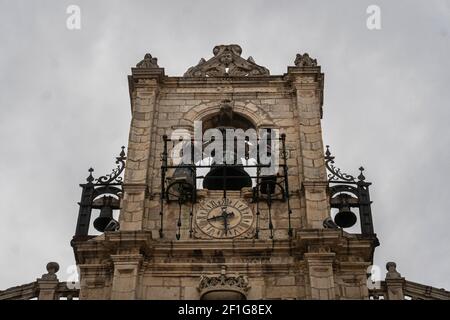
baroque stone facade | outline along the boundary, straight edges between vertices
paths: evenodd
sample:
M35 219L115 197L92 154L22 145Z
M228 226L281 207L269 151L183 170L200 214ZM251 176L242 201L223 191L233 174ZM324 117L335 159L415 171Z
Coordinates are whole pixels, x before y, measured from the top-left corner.
M134 68L128 78L132 114L125 171L120 200L119 228L94 237L75 237L72 242L77 264L80 269L80 299L335 299L403 298L405 282L390 264L389 277L374 290L368 286L367 271L373 262L373 256L378 240L375 234L351 234L336 226L331 218L330 192L321 126L324 82L324 76L318 63L307 54L298 54L284 75L269 75L269 69L256 64L253 58L241 58L242 50L238 45L215 46L211 60L201 59L197 65L188 69L183 77L166 76L156 59L149 54ZM255 201L255 188L249 187L227 191L226 198L236 204L233 214L251 215L247 231L231 237L212 236L201 229L200 212L211 203L220 203L224 197L222 190L199 188L193 203L178 203L165 200L163 184L175 175L174 167L163 170L161 156L165 151L164 136L170 137L174 130L183 129L192 134L195 120L213 124L221 109L231 113L253 128L277 129L285 138L288 187L281 201ZM437 291L438 297L448 297L448 291Z
M80 299L204 299L205 283L211 284L213 278L222 286L221 297L241 295L245 299L368 299L367 270L372 263L374 250L378 243L376 235L354 235L335 229L324 228L324 221L330 217L330 204L321 125L323 98L324 75L316 61L307 54L298 55L284 75L270 75L267 68L257 65L251 57L245 59L241 57L242 49L237 45L221 45L215 47L209 60L201 59L199 64L188 69L183 77L166 76L163 70L149 54L133 69L129 79L132 119L131 123L120 216L120 231L106 233L90 240L74 242L74 252L81 271ZM205 121L218 113L224 100L230 103L234 113L244 117L256 128L275 128L286 135L287 159L291 213L289 222L287 202L274 202L270 215L273 231L269 230L269 209L261 203L257 211L250 187L228 192L227 197L245 202L253 214L259 213L259 235L257 239L240 237L230 239L189 237L189 207L178 218L179 208L176 203L164 202L161 209L161 155L164 150L163 135L170 136L175 129L185 129L192 133L194 121ZM195 216L202 201L223 198L221 190L197 190L197 200L190 212ZM225 277L238 284L234 293ZM289 237L289 223L293 230L293 235ZM161 238L161 223L165 225ZM174 173L169 169L168 178Z
M200 279L220 275L221 271L245 277L248 282L245 299L305 299L368 298L366 269L371 265L376 237L364 238L324 228L323 221L330 216L330 210L321 126L324 76L319 66L306 55L297 56L296 66L288 67L287 74L270 76L267 69L256 64L252 57L246 60L241 57L241 48L236 45L214 47L211 60L202 59L198 65L189 69L183 77L169 77L154 63L139 63L129 78L132 115L119 232L104 235L86 242L76 243L74 249L81 272L81 298L130 299L201 299ZM234 112L246 118L257 128L276 128L286 135L288 155L291 220L294 236L289 239L287 206L285 202L275 202L272 209L273 240L268 227L268 209L260 204L260 230L258 239L202 239L188 238L189 214L183 214L180 240L176 240L178 205L164 203L164 238L159 237L160 222L161 156L163 149L162 135L170 136L173 130L180 128L192 130L194 121L202 121L217 113L224 99L230 101ZM245 188L239 191L229 191L228 197L243 200L256 214L255 205L251 200L251 190ZM210 190L198 190L198 200L221 199L223 193Z

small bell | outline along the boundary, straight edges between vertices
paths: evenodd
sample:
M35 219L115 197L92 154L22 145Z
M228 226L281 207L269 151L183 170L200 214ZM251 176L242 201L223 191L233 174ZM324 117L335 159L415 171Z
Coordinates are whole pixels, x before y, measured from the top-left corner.
M351 227L356 223L357 219L356 215L351 211L349 206L348 205L344 205L339 208L339 212L335 216L334 220L337 225L342 228L347 228Z

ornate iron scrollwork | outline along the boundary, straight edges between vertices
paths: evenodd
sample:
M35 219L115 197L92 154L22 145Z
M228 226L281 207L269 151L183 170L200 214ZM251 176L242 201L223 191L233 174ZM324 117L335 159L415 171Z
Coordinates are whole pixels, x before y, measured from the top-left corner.
M327 144L325 155L325 164L328 171L328 180L330 185L329 189L330 203L330 207L339 209L339 213L341 214L341 218L345 217L348 221L353 218L350 208L358 208L361 227L361 233L367 235L374 235L371 208L371 203L369 191L370 182L365 182L366 178L363 173L364 167L359 168L360 173L357 178L349 174L343 172L333 164L336 157L332 156ZM327 218L324 222L324 227L331 228L335 228L340 221L336 221L337 215L336 215L334 222ZM340 226L346 228L348 224L340 222Z
M355 177L349 174L342 172L340 168L338 168L334 165L334 161L335 157L331 155L328 144L326 147L327 149L325 153L325 165L329 172L328 177L329 180L341 180L349 182L355 182Z
M125 162L126 158L124 149L126 148L122 145L122 150L119 156L120 157L116 157L116 161L117 167L113 169L111 173L106 175L102 176L95 180L97 185L98 184L102 184L102 185L114 183L122 183L123 179L120 176L123 171L125 167Z
M274 226L272 219L272 201L279 201L287 202L288 237L293 238L293 230L291 222L292 210L290 204L290 194L289 190L286 142L286 135L282 134L276 139L280 140L282 149L280 152L282 159L282 174L261 176L261 169L271 166L268 164L262 164L258 156L256 164L242 166L241 164L226 165L222 166L223 170L220 174L209 178L220 178L220 182L224 186L228 186L227 181L241 177L236 174L236 168L256 168L256 175L242 177L256 180L256 185L252 188L253 192L252 200L256 205L255 239L258 239L260 228L260 201L266 201L268 210L268 229L270 232L270 238L273 239L275 233ZM162 163L161 168L160 219L160 228L159 232L160 238L164 238L164 211L165 207L164 202L168 203L177 201L179 205L179 213L176 226L177 230L176 237L178 241L181 237L181 229L182 217L181 205L190 202L191 206L189 214L189 234L191 238L193 234L193 229L192 220L197 191L196 187L198 179L205 179L205 176L197 176L197 169L203 168L214 169L218 167L214 162L209 164L196 164L193 158L185 163L174 165L168 165L168 142L173 141L165 135L163 137L163 150L161 158ZM171 177L167 177L167 173L169 169L176 169ZM227 199L227 187L223 187L223 198ZM192 150L191 155L195 154L194 153L195 140L191 141ZM262 141L258 138L257 145ZM234 168L234 173L230 172Z
M123 180L121 176L124 170L126 158L125 147L122 147L119 155L116 159L117 167L113 169L111 173L95 179L93 175L94 169L92 168L89 169L89 175L86 179L87 183L81 184L82 190L81 200L79 203L80 206L75 234L75 239L84 239L89 238L88 234L90 225L92 209L100 209L102 213L101 216L104 220L106 218L115 223L105 225L105 222L100 229L102 231L108 231L117 230L119 226L118 222L113 219L112 211L119 209L120 200L122 193L122 188Z

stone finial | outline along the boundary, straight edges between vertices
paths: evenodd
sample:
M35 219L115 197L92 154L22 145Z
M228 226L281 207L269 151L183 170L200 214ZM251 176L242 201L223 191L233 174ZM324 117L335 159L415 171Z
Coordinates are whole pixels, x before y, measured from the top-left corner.
M313 67L317 66L317 60L310 57L308 53L303 53L305 54L297 54L294 62L295 66L300 67Z
M396 263L394 262L388 262L386 265L386 267L387 271L388 271L386 275L386 279L399 279L401 278L401 274L396 270Z
M188 69L184 75L184 77L213 77L236 76L265 76L269 75L269 70L262 66L257 65L252 57L250 57L246 60L241 57L242 49L239 45L232 44L230 45L219 45L213 48L214 57L208 60L202 58L198 64Z
M159 68L159 67L157 63L157 58L153 58L151 54L150 53L146 53L148 54L145 54L144 59L138 63L137 63L136 67L139 68Z
M221 275L224 276L226 275L226 267L224 264L221 268Z
M55 262L49 262L46 266L47 272L48 272L47 274L43 274L41 278L43 280L57 280L57 276L56 274L59 270L59 264Z

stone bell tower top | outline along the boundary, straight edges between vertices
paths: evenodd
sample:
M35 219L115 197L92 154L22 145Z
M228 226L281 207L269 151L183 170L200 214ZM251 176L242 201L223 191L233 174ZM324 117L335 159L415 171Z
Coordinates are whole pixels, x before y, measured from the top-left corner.
M253 77L270 77L270 71L265 67L257 64L251 55L246 60L241 56L242 52L242 48L236 44L230 45L218 45L213 48L213 57L207 60L202 57L197 65L190 67L184 74L182 78L192 78L212 80L214 78L219 78L222 82L229 78L228 81L241 79L247 81L259 81ZM282 78L295 77L300 73L304 75L309 74L310 78L306 78L301 81L307 81L311 83L318 82L320 91L319 94L321 108L323 104L323 84L324 78L316 59L311 58L307 52L303 54L297 54L293 66L288 66L288 74L271 76L273 80ZM171 78L176 79L180 77L165 77L164 68L159 67L157 60L148 52L142 61L138 62L135 68L132 68L132 74L129 79L130 96L132 92L136 81L149 77L159 81L165 79L167 80Z
M0 298L39 295L42 299L77 294L82 299L345 299L402 299L406 295L416 298L449 299L449 292L412 283L401 277L394 263L387 264L388 273L384 282L368 282L367 272L373 264L374 249L379 245L373 226L369 186L361 166L358 177L340 171L328 147L324 148L321 125L323 98L324 76L316 60L306 53L297 55L284 75L270 75L267 68L257 64L252 57L243 59L240 45L217 45L210 60L202 59L181 77L167 76L155 57L149 54L133 68L128 78L132 113L127 152L123 148L116 160L116 168L109 174L95 178L91 169L82 189L76 232L71 242L80 272L80 290L73 290L56 278L57 264L49 264L48 273L34 283L0 292ZM92 226L101 234L89 234ZM360 225L355 232L350 230L358 221Z

